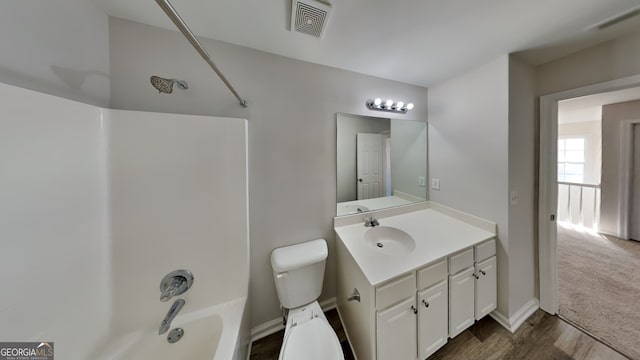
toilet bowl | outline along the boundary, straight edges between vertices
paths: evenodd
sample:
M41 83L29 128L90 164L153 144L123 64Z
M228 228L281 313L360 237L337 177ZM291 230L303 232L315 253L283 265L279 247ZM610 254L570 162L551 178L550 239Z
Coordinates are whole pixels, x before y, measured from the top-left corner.
M344 356L337 336L330 325L317 301L322 289L326 259L328 254L327 244L323 238L299 244L275 249L271 255L271 260L278 297L283 308L288 309L288 313L284 339L280 353L279 360L344 360Z
M305 306L290 310L287 323L282 347L279 356L279 360L344 360L342 349L336 334L327 320L318 303L316 301Z

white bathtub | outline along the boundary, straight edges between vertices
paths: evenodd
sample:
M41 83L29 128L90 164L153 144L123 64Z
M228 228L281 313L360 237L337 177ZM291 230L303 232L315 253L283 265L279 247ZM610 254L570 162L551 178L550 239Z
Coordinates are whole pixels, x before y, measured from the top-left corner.
M243 323L243 315L245 311L246 298L244 297L189 313L178 315L172 323L169 331L162 335L158 335L157 328L141 330L126 334L110 342L98 358L102 360L113 359L132 360L228 360L238 358L238 349L243 346L242 341L241 327ZM181 328L185 331L183 337L177 342L172 344L167 341L167 335L174 328Z

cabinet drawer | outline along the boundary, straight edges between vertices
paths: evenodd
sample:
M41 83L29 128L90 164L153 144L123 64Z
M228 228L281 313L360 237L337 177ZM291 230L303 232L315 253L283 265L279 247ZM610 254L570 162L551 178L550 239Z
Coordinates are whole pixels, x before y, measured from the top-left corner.
M376 309L379 310L383 309L403 299L414 296L415 292L415 276L413 272L407 275L383 285L376 287Z
M449 274L453 275L466 268L473 266L474 261L473 252L473 247L456 254L449 257Z
M417 271L417 285L418 290L424 289L440 282L447 279L447 262L446 258L433 264L421 269Z
M481 244L475 246L475 262L479 262L484 260L496 254L496 242L494 238L490 240L485 242Z

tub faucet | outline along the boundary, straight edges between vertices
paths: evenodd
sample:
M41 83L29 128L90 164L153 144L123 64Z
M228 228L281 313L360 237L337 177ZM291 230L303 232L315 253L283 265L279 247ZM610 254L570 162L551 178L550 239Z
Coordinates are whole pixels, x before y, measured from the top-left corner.
M176 270L166 275L162 280L160 284L160 288L161 294L160 301L165 302L174 296L179 295L187 291L192 285L194 280L194 276L190 271L186 270Z
M176 317L179 312L183 307L185 303L185 299L177 299L172 305L170 309L161 323L158 334L161 335L168 331L174 318Z

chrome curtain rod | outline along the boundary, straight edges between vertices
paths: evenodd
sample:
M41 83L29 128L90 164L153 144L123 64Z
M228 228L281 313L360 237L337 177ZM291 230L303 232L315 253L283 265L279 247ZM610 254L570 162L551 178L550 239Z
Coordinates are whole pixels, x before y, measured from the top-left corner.
M200 55L210 66L216 73L238 100L241 106L245 108L248 106L246 100L242 99L242 98L221 72L208 53L195 36L168 0L156 0L156 2L162 9Z

